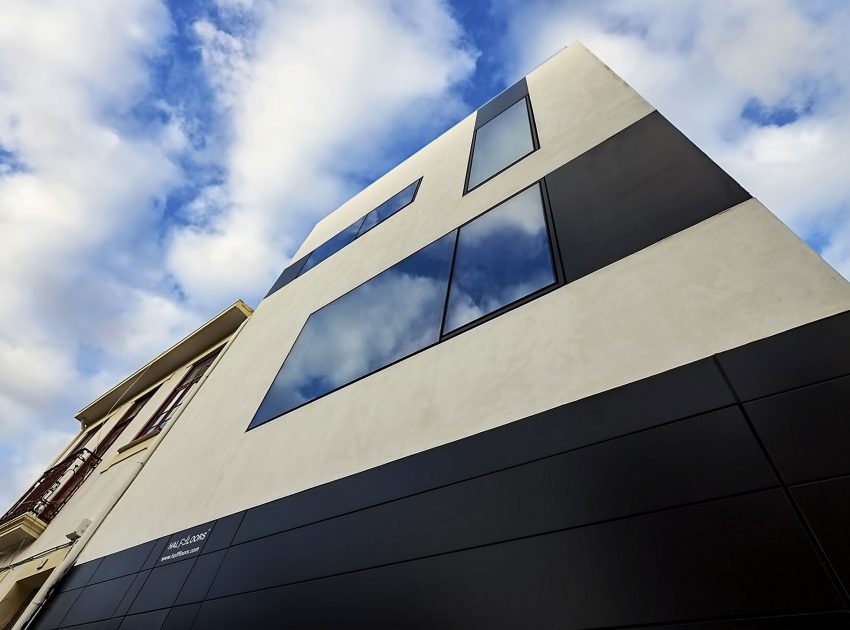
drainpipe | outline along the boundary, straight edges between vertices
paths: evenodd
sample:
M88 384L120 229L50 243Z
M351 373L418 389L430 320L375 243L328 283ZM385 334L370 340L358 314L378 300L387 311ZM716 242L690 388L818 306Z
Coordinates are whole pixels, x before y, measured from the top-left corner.
M34 619L36 614L46 603L53 589L69 570L108 515L130 487L152 454L189 405L194 397L250 319L249 317L239 327L223 348L205 373L177 410L176 414L153 440L150 447L140 453L135 467L117 489L108 505L87 529L81 538L71 548L60 564L53 570L18 620L10 630L23 630Z

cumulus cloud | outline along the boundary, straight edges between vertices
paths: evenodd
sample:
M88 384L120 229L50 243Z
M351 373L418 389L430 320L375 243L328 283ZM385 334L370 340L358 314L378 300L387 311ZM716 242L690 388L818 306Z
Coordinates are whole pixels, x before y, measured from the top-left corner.
M0 466L4 471L4 483L0 484L0 504L7 505L40 472L76 430L72 412L105 385L114 383L152 352L146 341L160 344L173 338L192 315L159 312L157 321L144 321L161 298L150 274L142 270L128 281L127 267L143 266L152 248L132 237L155 220L161 199L181 177L173 162L173 151L180 146L180 130L167 123L147 128L145 135L127 124L129 111L148 91L147 61L169 35L171 25L166 7L154 0L131 0L122 3L80 2L32 2L11 0L4 3L0 29L0 159L5 166L0 172L0 288L5 307L0 313L0 445ZM85 348L98 348L99 360L86 366Z
M466 112L456 89L474 72L476 54L447 5L439 0L340 2L222 0L187 8L160 0L41 2L6 0L0 25L0 286L6 307L0 314L0 467L9 472L0 487L0 505L8 505L41 472L75 431L73 412L238 297L258 298L317 219L400 159L397 135L425 137Z
M256 292L268 287L313 223L361 187L351 176L370 177L390 168L398 159L397 136L423 124L434 129L464 110L455 88L474 71L476 54L465 41L463 31L443 3L426 0L398 2L311 2L295 0L249 4L226 2L219 22L201 18L193 24L209 81L217 87L218 106L227 114L230 138L225 164L224 201L213 218L193 222L172 234L167 264L177 279L195 298L214 300L238 290Z
M581 40L792 228L820 250L823 256L846 276L850 276L850 186L847 182L845 153L850 137L850 66L847 62L846 34L850 28L850 7L845 3L809 3L786 0L723 0L715 2L650 0L643 2L518 2L505 6L510 25L504 51L510 78L521 76L566 44Z
M471 86L499 83L475 68L505 66L504 84L516 79L569 42L580 39L843 272L850 275L850 194L843 157L850 138L850 64L844 63L850 10L846 4L783 0L555 2L534 0L494 3L483 23L502 32L467 31L444 0L327 0L224 0L168 6L164 0L5 1L0 22L0 291L5 307L0 313L0 467L11 472L0 486L0 504L8 504L40 472L73 432L72 413L235 298L259 298L315 221L470 110L463 97ZM481 65L469 32L476 32L489 47Z

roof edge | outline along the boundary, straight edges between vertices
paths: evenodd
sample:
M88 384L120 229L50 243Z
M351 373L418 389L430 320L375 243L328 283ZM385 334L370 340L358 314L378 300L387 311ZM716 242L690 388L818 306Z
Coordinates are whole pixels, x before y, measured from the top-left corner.
M172 373L176 369L233 334L244 321L254 312L243 300L239 299L167 349L81 409L74 417L82 423L84 427L103 417L122 404L136 397L142 392Z

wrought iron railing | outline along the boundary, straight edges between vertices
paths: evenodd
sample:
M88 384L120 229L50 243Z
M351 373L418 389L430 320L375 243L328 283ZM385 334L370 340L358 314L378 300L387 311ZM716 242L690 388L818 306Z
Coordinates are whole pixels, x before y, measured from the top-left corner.
M0 519L0 526L25 513L31 513L46 523L51 521L100 462L100 458L85 448L80 448L43 473L33 485Z

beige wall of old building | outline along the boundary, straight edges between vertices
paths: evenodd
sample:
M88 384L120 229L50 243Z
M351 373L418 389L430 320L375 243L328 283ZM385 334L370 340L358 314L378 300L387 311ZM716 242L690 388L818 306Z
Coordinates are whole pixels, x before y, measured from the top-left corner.
M69 547L55 548L68 543L67 534L73 531L86 519L97 522L114 504L123 488L149 457L157 442L155 432L145 439L134 439L198 360L224 346L251 311L243 302L237 302L143 368L130 379L131 383L150 366L167 355L168 367L165 371L158 364L149 374L164 373L161 377L148 377L149 386L143 387L122 383L105 394L118 396L117 400L128 399L113 408L103 407L104 417L90 421L55 459L51 466L84 446L92 451L123 418L135 401L155 390L151 397L103 455L102 459L40 535L34 540L4 548L0 553L0 627L5 627L9 620L43 583L69 552ZM85 436L93 430L94 434L86 441ZM128 449L130 441L138 443ZM2 568L17 565L10 570ZM0 531L9 526L4 524Z

